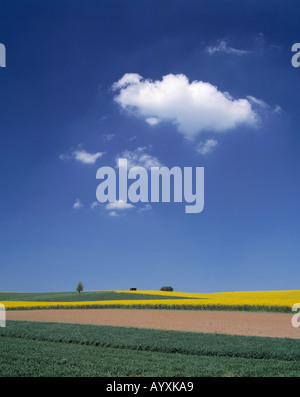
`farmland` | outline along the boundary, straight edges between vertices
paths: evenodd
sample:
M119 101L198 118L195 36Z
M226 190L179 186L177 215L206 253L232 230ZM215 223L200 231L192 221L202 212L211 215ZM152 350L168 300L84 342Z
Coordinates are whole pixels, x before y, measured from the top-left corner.
M0 375L5 376L74 376L78 377L89 376L209 376L300 376L300 340L225 335L119 327L89 325L24 322L10 321L7 327L0 329Z
M84 291L79 294L75 292L30 293L0 292L0 302L6 306L7 327L0 328L0 376L37 377L77 377L114 376L136 377L185 376L200 377L204 376L225 377L300 376L300 337L298 329L291 326L291 306L300 300L300 291L271 291L204 293L166 292L160 291Z
M276 313L225 311L177 310L125 309L90 309L86 310L74 308L70 310L66 309L46 310L16 310L8 311L6 315L7 320L48 322L57 323L90 324L157 329L189 331L196 332L232 334L300 339L299 329L291 326L291 314L280 313Z
M86 291L79 294L75 292L49 293L0 293L0 303L4 304L7 310L19 309L29 309L78 308L86 309L91 308L129 308L187 310L225 310L279 312L290 313L292 304L300 301L300 290L293 291L262 291L240 292L204 293L167 292L159 291Z

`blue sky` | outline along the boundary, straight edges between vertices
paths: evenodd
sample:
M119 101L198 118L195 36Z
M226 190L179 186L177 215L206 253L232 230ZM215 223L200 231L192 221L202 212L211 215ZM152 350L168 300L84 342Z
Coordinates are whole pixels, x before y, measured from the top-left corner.
M0 207L0 291L73 291L80 279L87 290L104 289L156 289L169 284L177 291L203 292L293 289L299 289L298 273L300 250L299 194L300 148L299 130L300 70L291 65L291 45L300 41L298 16L300 5L295 1L261 1L228 1L225 8L222 1L162 1L18 1L0 1L0 42L6 46L6 68L0 68L0 170L1 184ZM170 167L205 167L205 207L200 214L185 214L184 203L160 203L138 204L131 208L109 208L96 202L97 168L104 166L115 167L116 159L125 153L133 165L160 164Z

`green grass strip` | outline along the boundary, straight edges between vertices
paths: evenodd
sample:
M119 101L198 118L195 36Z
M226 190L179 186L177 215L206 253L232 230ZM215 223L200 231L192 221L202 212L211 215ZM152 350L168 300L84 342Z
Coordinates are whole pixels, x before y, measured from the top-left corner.
M252 359L236 357L200 356L177 353L173 354L160 352L144 351L74 344L52 342L1 336L0 341L0 377L108 377L107 382L110 382L109 377L221 377L299 377L300 371L300 361L283 361L276 359Z
M22 339L85 345L144 351L171 353L177 353L201 356L234 357L262 359L277 359L285 361L300 361L300 340L294 339L214 334L177 331L171 331L125 327L104 326L94 325L16 321L9 320L6 328L0 328L0 337L20 338Z
M73 302L94 301L98 301L131 300L143 300L162 299L160 300L169 299L195 299L193 298L189 298L176 296L159 295L142 294L136 293L132 293L109 291L84 291L79 294L78 292L61 292L39 293L30 293L0 292L0 301L21 301L44 302Z

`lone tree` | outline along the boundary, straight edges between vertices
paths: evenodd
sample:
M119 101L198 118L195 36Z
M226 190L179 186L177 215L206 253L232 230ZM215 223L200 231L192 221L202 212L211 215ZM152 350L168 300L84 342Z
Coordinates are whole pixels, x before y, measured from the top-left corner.
M80 281L77 286L76 289L76 291L80 294L81 291L83 291L83 287L84 289L82 282Z

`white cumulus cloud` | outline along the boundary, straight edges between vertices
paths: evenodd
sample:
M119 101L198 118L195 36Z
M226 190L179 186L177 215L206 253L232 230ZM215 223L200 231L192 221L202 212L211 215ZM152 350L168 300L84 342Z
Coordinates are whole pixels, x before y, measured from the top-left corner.
M138 84L142 78L143 77L138 74L134 73L126 73L122 78L113 84L113 90L116 90L124 87L130 85L134 84Z
M246 98L238 99L234 99L226 92L219 91L217 87L207 82L199 81L195 81L189 82L188 78L183 74L170 74L163 76L161 80L153 81L149 79L143 79L140 75L132 73L127 73L117 82L113 86L113 90L117 91L115 101L125 110L137 117L143 118L148 124L155 125L163 121L173 123L179 132L190 139L205 131L214 132L223 132L237 127L242 124L247 124L253 126L257 125L259 119L258 115L253 109L250 101Z

